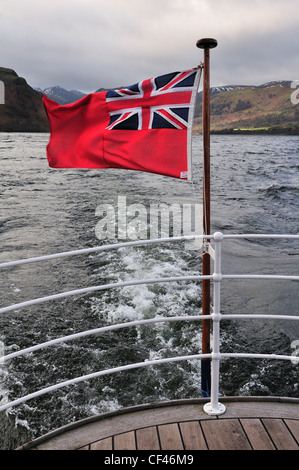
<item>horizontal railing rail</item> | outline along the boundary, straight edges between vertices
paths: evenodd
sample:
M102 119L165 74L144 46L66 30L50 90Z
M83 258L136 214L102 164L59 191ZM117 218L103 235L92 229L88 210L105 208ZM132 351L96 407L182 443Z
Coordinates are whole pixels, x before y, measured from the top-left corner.
M105 245L101 245L96 247L85 248L85 249L74 250L36 257L29 258L12 261L8 262L0 263L0 268L9 267L25 264L42 261L50 260L59 258L92 253L117 249L136 246L140 246L152 244L158 244L168 242L176 242L181 241L198 239L202 239L204 237L201 235L178 237L172 237L152 239L132 241L130 242L124 242Z
M62 343L84 337L89 335L100 334L118 329L164 322L191 321L197 321L212 320L213 328L211 353L181 356L145 361L96 372L71 379L45 388L1 405L0 412L42 395L73 384L109 374L132 369L174 362L205 359L211 359L211 401L204 406L206 413L216 415L225 412L225 407L219 401L219 364L221 359L232 358L245 358L285 360L299 361L294 355L261 354L251 353L226 353L220 352L220 322L224 320L261 318L266 319L298 321L299 315L239 314L222 314L220 306L220 286L223 281L233 279L260 280L278 280L299 281L299 275L245 274L221 274L221 252L223 240L232 239L294 239L299 240L299 235L269 234L224 234L217 232L211 235L175 237L110 244L87 249L75 250L37 257L2 263L0 265L0 269L14 267L29 263L45 261L71 256L99 252L121 248L169 242L176 242L197 238L215 241L213 246L209 244L209 252L214 261L214 273L207 276L197 275L169 277L154 279L145 279L103 284L59 293L26 301L0 308L1 314L49 301L75 295L79 295L102 290L126 287L135 285L171 282L194 281L200 281L204 279L210 279L213 283L213 313L209 315L195 315L167 317L157 317L150 319L140 320L117 324L80 332L58 338L17 351L1 357L3 363L14 358Z

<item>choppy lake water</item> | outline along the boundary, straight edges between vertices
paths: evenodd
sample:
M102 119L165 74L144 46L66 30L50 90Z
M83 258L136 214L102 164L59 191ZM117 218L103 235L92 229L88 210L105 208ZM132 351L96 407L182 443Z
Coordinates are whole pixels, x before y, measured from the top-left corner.
M97 238L96 227L101 219L96 209L105 204L117 210L120 199L130 207L137 203L147 210L155 204L201 204L202 136L194 136L193 143L195 178L193 184L157 175L125 170L55 170L49 168L46 159L47 134L2 134L0 138L1 181L0 216L1 247L0 262L95 246L108 241ZM224 233L298 233L299 197L299 136L211 136L211 232L220 230ZM139 403L200 396L199 361L190 361L118 373L68 387L33 400L2 414L0 448L9 449L60 426L87 416ZM197 354L200 350L201 336L200 324L188 322L152 325L106 333L66 343L1 364L1 400L11 400L62 380L123 364L177 355ZM50 339L101 326L161 315L200 315L201 303L201 285L197 281L169 284L142 285L100 292L29 307L0 315L0 338L5 354ZM0 281L2 306L50 294L103 283L145 278L201 274L201 256L184 243L185 242L115 250L108 253L93 254L3 269ZM238 360L222 361L220 393L226 395L274 395L299 397L298 380L298 366L285 361ZM299 242L281 240L272 242L243 240L226 243L224 249L223 272L245 273L252 269L257 273L298 274ZM298 313L298 282L229 281L223 288L222 309L224 313ZM248 321L222 322L222 352L240 351L289 354L293 352L291 342L299 339L299 322Z

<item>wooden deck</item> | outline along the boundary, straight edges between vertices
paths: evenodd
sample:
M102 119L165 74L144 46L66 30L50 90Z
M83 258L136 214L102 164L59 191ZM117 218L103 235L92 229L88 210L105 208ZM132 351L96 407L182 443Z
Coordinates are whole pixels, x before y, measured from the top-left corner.
M99 450L106 451L137 450L164 451L173 450L177 451L208 450L299 450L299 400L267 397L233 397L220 400L227 408L225 413L217 417L208 416L202 409L206 399L181 400L138 406L107 413L74 423L46 435L22 446L17 450Z

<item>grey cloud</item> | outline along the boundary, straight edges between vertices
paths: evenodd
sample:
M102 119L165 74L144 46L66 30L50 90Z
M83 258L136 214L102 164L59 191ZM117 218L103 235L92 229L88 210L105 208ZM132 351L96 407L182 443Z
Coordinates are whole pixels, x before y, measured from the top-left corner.
M284 79L296 79L299 62L297 0L254 0L241 2L236 0L130 0L65 0L46 2L32 0L29 4L23 0L2 0L0 6L0 46L1 66L14 68L17 73L25 77L31 86L43 86L60 85L68 89L78 89L89 92L101 87L115 87L132 83L159 74L196 65L202 58L202 51L196 48L195 43L200 37L211 36L217 38L219 45L211 54L211 77L213 85L236 83L260 84L266 81Z

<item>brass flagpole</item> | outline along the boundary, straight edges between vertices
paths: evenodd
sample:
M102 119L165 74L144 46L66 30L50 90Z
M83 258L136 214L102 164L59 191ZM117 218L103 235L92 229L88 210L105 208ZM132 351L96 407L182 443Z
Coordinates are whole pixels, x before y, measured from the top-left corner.
M216 47L218 43L215 39L209 38L204 38L197 41L196 46L204 50L204 64L203 87L203 140L204 154L203 177L203 229L204 235L210 235L210 49ZM204 397L210 397L210 359L203 359L201 362L201 392ZM202 280L202 315L210 315L210 280ZM210 353L210 321L205 319L202 323L202 353L206 354ZM202 261L202 275L210 275L210 255L204 250ZM211 240L206 240L205 243L209 242Z

